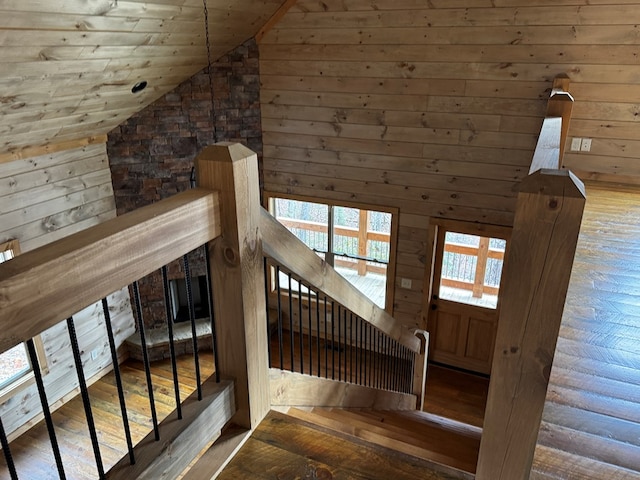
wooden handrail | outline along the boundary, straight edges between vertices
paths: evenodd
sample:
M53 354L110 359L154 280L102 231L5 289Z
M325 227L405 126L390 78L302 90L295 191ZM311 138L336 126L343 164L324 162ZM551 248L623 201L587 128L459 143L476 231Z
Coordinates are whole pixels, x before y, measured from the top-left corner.
M95 302L216 237L221 234L218 194L210 190L194 189L131 212L21 255L0 265L0 353L38 334Z
M536 146L529 174L532 174L541 169L557 169L561 168L571 116L574 99L567 90L569 85L569 78L565 76L557 76L554 81L547 107L547 111Z
M407 327L396 320L384 310L378 307L311 250L268 212L263 209L261 213L259 226L263 237L263 250L265 255L271 258L311 284L374 326L387 335L416 353L420 353L420 341Z

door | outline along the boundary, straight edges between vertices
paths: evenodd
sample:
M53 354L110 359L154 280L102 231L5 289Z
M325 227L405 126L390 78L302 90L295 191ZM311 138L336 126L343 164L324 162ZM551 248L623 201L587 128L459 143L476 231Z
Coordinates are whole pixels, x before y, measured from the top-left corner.
M428 328L430 335L430 359L436 362L484 374L490 373L499 313L499 289L507 239L494 237L467 233L461 225L451 226L440 225L436 229L434 267L428 317Z

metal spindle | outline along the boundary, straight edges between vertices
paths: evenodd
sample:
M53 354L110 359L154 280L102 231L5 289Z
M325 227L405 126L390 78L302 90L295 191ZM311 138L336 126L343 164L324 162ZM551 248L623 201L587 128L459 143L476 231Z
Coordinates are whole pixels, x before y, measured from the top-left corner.
M267 258L263 257L264 274L265 288L265 296L266 318L267 338L268 358L268 362L269 368L273 367L272 363L271 352L271 340L270 323L269 300L269 286L268 267L269 269ZM215 362L216 368L216 374L218 370L217 366L217 362ZM209 267L207 264L207 272L209 275ZM214 354L216 349L214 344ZM206 252L209 250L205 248ZM209 285L208 288L210 290Z
M338 336L338 380L341 381L342 379L342 356L341 349L342 343L341 339L342 331L341 325L342 319L342 310L340 305L338 305L338 326L337 324ZM334 347L335 349L335 344Z
M312 333L312 315L311 286L309 285L307 286L308 292L307 298L308 300L308 332L309 354L309 375L313 375L313 345L312 338L313 340Z
M384 378L383 384L385 389L389 389L389 368L390 364L389 349L389 338L385 335L383 340L384 342L384 358L383 356L384 361L383 376L384 374L383 380Z
M193 296L191 277L188 256L186 253L183 257L183 262L185 274L185 278L189 315L191 327L194 363L195 371L197 396L198 400L202 400L202 393L200 367L198 348L197 332L195 318L195 306Z
M138 325L139 333L141 341L141 346L147 386L151 413L155 440L159 441L160 438L157 415L155 405L152 380L151 376L150 365L147 349L144 325L142 313L140 296L138 282L134 281L132 285L134 294L134 300Z
M331 335L332 339L331 343L332 349L332 379L335 380L335 303L336 302L332 301L331 305Z
M303 315L302 296L302 282L300 278L298 278L298 315L299 337L300 359L300 373L304 375L304 344L302 322Z
M67 325L72 351L78 379L80 391L93 450L99 478L104 480L105 476L104 468L101 456L98 439L91 407L90 399L83 369L81 356L73 317L67 318Z
M344 363L345 373L344 377L347 382L347 374L348 374L347 370L349 367L347 362L348 346L348 336L347 327L348 329L347 320L347 310L345 307L343 310L343 316L344 338Z
M206 271L207 298L209 310L211 327L212 342L215 374L216 383L220 383L221 379L219 368L219 358L217 344L217 334L216 321L214 307L213 288L211 274L211 260L209 250L207 244L204 246ZM265 289L268 289L268 282L265 280ZM265 295L265 299L267 299L268 295ZM268 320L268 314L267 316L267 322Z
M355 335L355 382L358 383L360 382L359 375L359 351L358 334L359 328L358 330L359 317L356 316L355 323L354 321Z
M349 352L348 350L349 356L349 376L351 384L354 382L354 349L353 336L354 332L353 319L353 313L349 311ZM346 364L346 358L345 361Z
M276 283L277 303L278 325L278 334L279 356L280 370L284 370L283 357L283 326L281 294L280 273L280 267L276 265ZM293 363L290 368L293 372ZM291 280L289 276L289 284Z
M372 379L372 374L373 356L372 337L373 329L371 324L367 324L368 338L368 353L369 357L368 366L368 381L367 385L371 387Z
M110 349L114 374L115 378L124 430L128 450L129 460L131 465L135 465L135 458L129 424L125 398L120 369L119 364L117 349L114 336L109 308L107 299L103 297L102 302L103 311Z
M320 311L320 298L319 296L320 292L316 290L316 332L317 332L316 336L317 342L316 341L317 351L317 376L320 377L321 375L321 360L320 362L321 354L321 334ZM325 319L326 322L326 316Z
M66 477L59 448L51 415L43 381L35 347L33 340L29 339L26 344L40 400L42 406L44 419L48 432L55 460L60 480L66 480Z
M325 357L325 378L329 378L328 375L328 335L327 312L327 298L325 294L324 299L324 335Z
M363 333L365 326L364 321L359 317L360 331L360 340L359 344L360 361L360 365L359 376L361 385L366 385L366 379L363 383L363 349L365 348L365 344L363 342L366 338ZM365 354L366 356L366 349Z
M288 295L289 311L289 323L290 357L290 361L291 371L295 370L294 369L295 361L294 357L295 349L294 328L293 309L292 279L291 274L288 274L288 289L289 297Z
M174 337L172 312L167 267L163 266L161 269L163 284L166 317L168 330L169 342L170 358L172 369L174 388L174 394L176 403L176 407L178 419L182 419L182 413L178 375Z
M0 444L4 453L6 463L10 474L11 480L18 480L18 477L13 458L10 449L9 443L3 425L1 418L0 419Z

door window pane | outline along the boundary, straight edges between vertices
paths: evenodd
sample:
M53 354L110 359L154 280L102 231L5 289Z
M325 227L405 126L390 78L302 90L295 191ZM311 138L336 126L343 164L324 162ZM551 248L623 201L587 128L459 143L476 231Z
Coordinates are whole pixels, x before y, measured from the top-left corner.
M491 238L453 232L446 232L445 237L439 296L443 299L495 309L497 305L506 241L501 239Z

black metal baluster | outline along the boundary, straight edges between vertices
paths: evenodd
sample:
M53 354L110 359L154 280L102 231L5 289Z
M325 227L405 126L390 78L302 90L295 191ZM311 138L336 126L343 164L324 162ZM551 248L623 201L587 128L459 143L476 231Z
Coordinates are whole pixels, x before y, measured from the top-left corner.
M363 383L363 366L364 362L363 355L363 350L366 345L362 342L366 340L366 336L362 333L364 332L365 325L362 319L358 317L358 321L360 326L359 330L360 332L359 353L360 358L359 381L361 385L366 385L366 379Z
M348 330L347 317L347 309L343 307L343 316L344 338L344 365L345 371L344 378L346 383L348 374L347 370L349 366L347 362L348 346L348 335L347 328Z
M126 441L128 450L129 460L131 465L135 465L135 458L127 412L124 392L119 364L117 349L114 336L109 308L107 299L103 297L102 302L103 310L113 366L115 379L117 388Z
M157 415L155 405L152 380L151 376L150 365L147 349L144 325L142 313L140 296L138 282L134 281L132 285L134 294L134 300L141 344L142 353L149 399L155 440L157 441L160 439Z
M411 355L410 359L411 363L411 370L410 377L412 384L415 374L415 364L417 356L417 354L412 352ZM408 393L412 393L411 391Z
M48 432L55 460L60 480L66 480L66 477L58 444L46 394L39 364L35 347L33 340L29 339L26 344L40 400L42 406L44 419Z
M18 477L13 458L10 449L9 443L0 417L0 444L4 453L6 463L10 474L11 480L18 480Z
M399 355L398 349L399 345L395 340L392 340L393 362L393 390L398 392L399 386L400 373L399 370L399 359L398 355Z
M338 304L338 323L337 327L338 331L338 380L341 381L342 379L342 355L341 351L342 343L341 339L342 331L341 325L342 317L341 305ZM334 347L335 350L335 344Z
M292 278L290 273L288 274L288 291L289 295L288 299L289 307L289 323L290 357L290 361L291 371L294 371L295 359L295 345L294 330L293 307Z
M335 380L335 303L336 302L332 301L331 305L331 334L332 342L331 340L332 358L332 380Z
M384 370L383 368L384 375L383 388L389 390L389 371L390 367L389 346L389 339L385 333L384 340L384 353L385 351L384 360Z
M279 360L280 366L280 370L284 370L283 358L284 354L283 347L284 349L283 330L282 305L281 299L280 266L276 266L276 292L277 296L278 332ZM291 279L289 275L289 293L291 293L290 285ZM290 367L291 371L293 371L293 362Z
M324 336L325 358L325 378L329 378L328 375L328 336L327 305L327 298L325 294L323 303L324 305L324 315L323 319L324 325Z
M174 394L176 403L176 407L178 419L182 419L182 412L179 385L177 366L173 327L173 323L171 302L167 267L163 266L161 269L163 284L165 308L169 339L170 359L171 363L174 387Z
M268 262L266 256L263 259L264 272L265 290L265 298L266 318L267 338L268 358L268 362L269 368L273 367L272 362L271 353L271 332L270 321L269 298L269 289ZM217 363L216 361L216 373L217 371ZM214 353L215 351L215 345L214 347ZM207 270L209 269L207 265Z
M192 336L193 353L196 381L197 396L198 400L202 400L202 395L201 380L197 333L195 318L195 306L194 301L188 256L186 253L183 257L183 261L185 273L185 280L188 305Z
M317 348L317 376L320 377L321 375L321 333L320 310L320 298L319 296L320 292L316 290L316 330L317 334L316 336L317 340L316 344Z
M355 332L355 383L359 385L359 352L358 333L359 329L358 328L359 318L356 316L354 324Z
M405 349L405 365L406 385L405 390L406 388L406 393L412 393L412 389L413 379L411 375L410 360L412 353L409 349Z
M311 287L309 284L307 287L308 293L307 297L308 303L308 332L309 354L309 375L313 375L313 364L312 360L313 356L313 348L312 325L312 312Z
M354 335L353 314L351 311L349 314L349 372L350 382L354 384L354 341L353 337Z
M300 373L304 375L304 350L303 327L303 321L302 290L302 282L300 278L298 278L298 303L299 307L298 309L299 317L298 315L299 335L300 361Z
M99 478L104 480L105 474L98 441L90 400L83 369L81 356L76 332L73 317L67 318L67 326L75 365L78 378L79 386L88 428L93 450Z
M211 274L211 262L209 250L207 245L204 245L206 268L207 298L209 309L211 327L212 343L214 360L214 364L216 383L220 383L221 378L219 368L218 369L219 361L218 363L219 358L217 344L217 332L214 308L213 288ZM265 277L265 299L268 299L268 283ZM268 310L267 312L267 323L268 321ZM265 276L267 272L265 268ZM265 260L265 267L266 265L266 258Z

